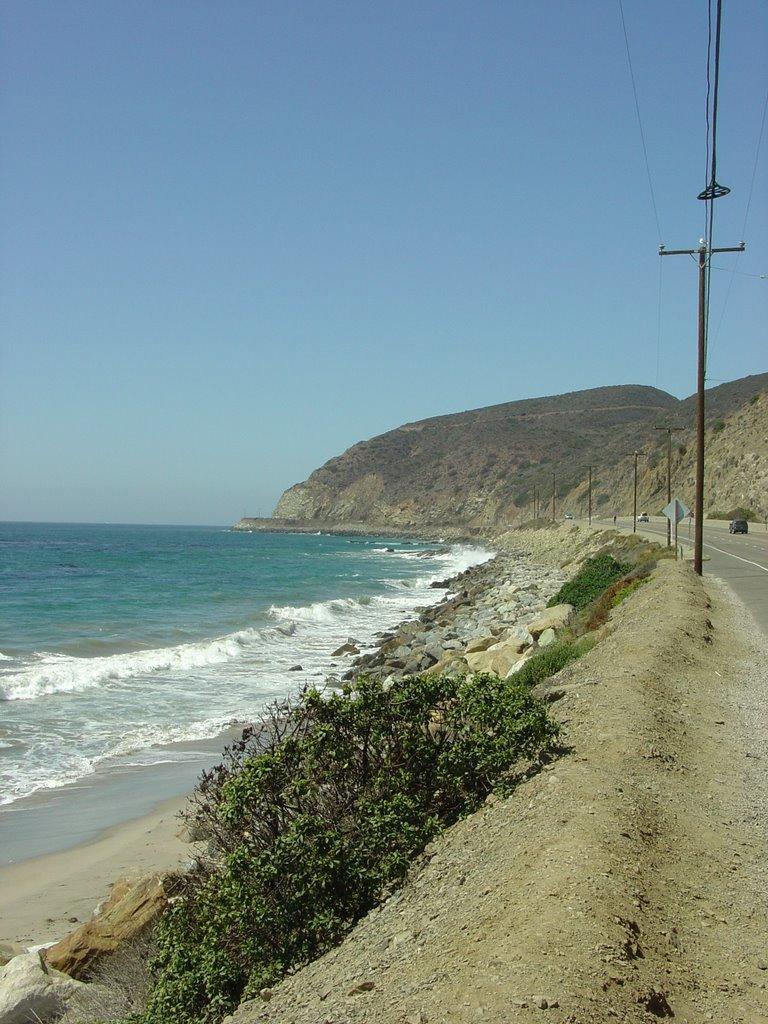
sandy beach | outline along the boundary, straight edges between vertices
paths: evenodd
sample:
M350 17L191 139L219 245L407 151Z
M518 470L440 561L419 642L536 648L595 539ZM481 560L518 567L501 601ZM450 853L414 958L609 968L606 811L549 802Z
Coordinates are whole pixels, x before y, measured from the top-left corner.
M177 816L188 799L184 796L166 800L154 811L137 819L109 829L93 841L51 854L0 867L0 941L11 942L25 946L49 943L62 937L91 915L96 906L108 893L112 884L121 877L138 877L155 870L172 869L190 859L192 848L179 837L181 824Z

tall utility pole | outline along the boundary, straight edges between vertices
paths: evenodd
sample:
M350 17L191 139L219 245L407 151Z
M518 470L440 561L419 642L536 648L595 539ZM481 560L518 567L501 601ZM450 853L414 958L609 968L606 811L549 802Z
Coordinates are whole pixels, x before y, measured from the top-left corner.
M592 519L592 468L591 464L588 468L589 475L588 478L588 521L591 526Z
M537 489L534 484L533 493L533 520L535 521L537 518Z
M552 483L552 521L555 522L555 512L556 490L556 474L553 470Z
M663 430L667 432L667 501L668 505L672 501L671 478L672 437L673 432L681 430L681 427L673 426L656 426L655 430ZM670 547L672 542L671 537L671 529L672 527L671 520L667 517L667 547Z
M634 461L634 476L633 499L633 533L635 533L637 529L637 496L638 474L638 459L643 456L642 452L635 450L632 454Z
M697 367L696 446L696 479L694 509L695 528L694 543L694 569L697 574L702 575L703 555L703 504L704 482L705 387L706 367L706 341L707 327L706 320L707 268L712 256L718 253L743 252L746 247L742 240L740 246L708 249L706 239L700 239L698 249L676 250L666 250L663 244L659 248L659 256L681 255L698 256L698 356Z

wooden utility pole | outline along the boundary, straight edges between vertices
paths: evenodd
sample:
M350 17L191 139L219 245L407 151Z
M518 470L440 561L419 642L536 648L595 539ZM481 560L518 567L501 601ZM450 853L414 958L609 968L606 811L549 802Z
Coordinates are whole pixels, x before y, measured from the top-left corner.
M740 246L708 249L706 239L700 239L699 248L684 250L666 250L663 244L659 248L659 256L680 255L698 256L698 349L697 372L696 439L696 479L694 509L695 528L694 541L694 569L697 574L702 575L703 569L703 506L705 451L705 402L706 346L707 326L706 322L707 268L712 255L719 253L742 252L746 249L745 243L741 241Z
M655 430L663 430L667 432L667 502L668 504L672 501L671 480L672 435L673 432L683 429L677 426L656 426ZM671 546L672 540L672 528L671 520L667 517L667 547Z
M633 498L633 533L637 532L637 496L638 474L638 459L645 454L637 450L630 454L634 457L634 475Z
M592 468L591 464L588 468L589 473L588 482L588 521L591 526L592 519Z
M555 522L555 512L556 490L556 475L553 470L552 485L552 521Z

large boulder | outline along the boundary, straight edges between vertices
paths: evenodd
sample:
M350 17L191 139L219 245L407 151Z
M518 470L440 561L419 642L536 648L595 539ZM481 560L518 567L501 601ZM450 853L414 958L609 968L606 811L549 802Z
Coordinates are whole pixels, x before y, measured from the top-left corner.
M59 1019L66 1007L67 1002L79 990L84 988L83 984L47 966L35 951L16 956L0 969L0 1024L30 1024L37 1021L43 1024Z
M551 628L557 631L566 627L571 622L574 612L574 607L569 604L560 604L543 610L532 622L528 623L528 630L533 637L537 639L544 631Z
M480 651L466 653L466 661L472 671L489 673L498 675L504 679L512 666L519 659L520 653L530 645L531 640L526 631L525 636L517 635L512 635Z
M44 951L45 960L49 965L75 978L83 978L96 960L115 951L120 945L134 938L155 922L165 909L176 875L151 874L138 881L122 880L115 883L109 896L93 917L63 939Z
M492 635L490 636L483 636L470 640L466 648L466 654L472 654L482 652L498 642L498 637Z

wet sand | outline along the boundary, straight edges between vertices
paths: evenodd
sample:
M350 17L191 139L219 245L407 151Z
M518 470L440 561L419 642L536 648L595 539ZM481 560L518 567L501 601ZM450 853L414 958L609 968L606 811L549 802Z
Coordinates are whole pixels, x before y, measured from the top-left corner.
M25 946L45 944L61 938L78 925L71 918L86 921L117 879L185 865L194 855L194 848L179 837L182 825L178 817L202 770L220 762L223 747L239 734L241 727L208 741L174 745L175 752L184 752L185 760L99 773L72 785L40 793L0 809L0 942L14 942Z

